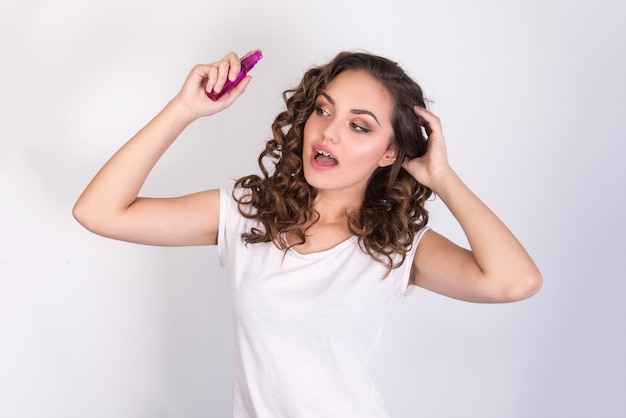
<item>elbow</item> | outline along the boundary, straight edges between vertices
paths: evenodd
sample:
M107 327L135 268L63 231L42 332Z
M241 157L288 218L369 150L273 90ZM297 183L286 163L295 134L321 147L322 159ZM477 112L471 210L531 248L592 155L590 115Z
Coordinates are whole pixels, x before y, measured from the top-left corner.
M529 297L534 295L540 291L542 287L543 283L543 278L539 270L536 270L536 272L532 279L531 283L532 287L531 291L528 296Z
M89 223L88 220L87 212L84 207L79 200L74 206L72 209L72 215L77 222L84 227L88 229L90 229L88 226Z
M89 208L86 204L79 199L76 203L72 209L72 215L77 222L85 228L91 232L95 232L96 226L96 221L94 215L94 210Z
M530 271L522 274L516 277L513 283L505 292L504 300L508 302L515 302L527 299L538 293L542 286L543 282L542 276L538 269L535 268Z
M79 199L74 205L72 209L72 215L74 219L82 225L83 225L84 213L83 207L80 200Z
M72 215L77 222L87 230L93 233L104 237L120 239L120 224L120 218L119 213L114 212L106 205L104 205L99 202L95 202L79 199L72 209Z

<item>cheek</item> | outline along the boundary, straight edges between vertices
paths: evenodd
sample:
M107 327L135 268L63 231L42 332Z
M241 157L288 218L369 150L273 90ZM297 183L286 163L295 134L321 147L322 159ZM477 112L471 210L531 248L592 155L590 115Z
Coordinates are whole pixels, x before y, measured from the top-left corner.
M386 141L383 141L381 138L380 142L377 141L374 143L359 144L352 147L352 154L354 157L356 159L364 161L377 162L384 156L387 151L389 147Z
M303 130L303 137L304 141L310 140L313 132L314 132L315 128L315 124L312 119L313 118L309 118L305 123Z

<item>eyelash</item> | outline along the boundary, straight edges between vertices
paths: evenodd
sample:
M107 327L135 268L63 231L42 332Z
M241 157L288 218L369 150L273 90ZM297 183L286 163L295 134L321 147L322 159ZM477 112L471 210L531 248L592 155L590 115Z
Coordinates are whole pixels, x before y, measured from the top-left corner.
M368 127L361 126L353 122L350 122L349 125L351 127L357 131L358 132L367 133L371 132L371 129L367 128Z
M368 127L362 126L353 122L348 122L348 126L349 126L356 131L360 133L368 133L372 131ZM318 115L323 116L327 116L330 114L320 106L316 106L315 111Z
M315 112L319 115L324 116L324 115L328 115L328 111L327 113L321 106L316 106L315 108Z

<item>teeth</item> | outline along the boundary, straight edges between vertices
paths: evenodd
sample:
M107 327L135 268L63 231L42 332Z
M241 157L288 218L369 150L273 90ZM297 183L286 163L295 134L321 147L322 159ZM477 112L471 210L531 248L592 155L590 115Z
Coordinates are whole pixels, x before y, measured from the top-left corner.
M333 158L333 156L327 152L324 151L320 149L315 148L315 152L317 152L319 154L326 156L326 157Z

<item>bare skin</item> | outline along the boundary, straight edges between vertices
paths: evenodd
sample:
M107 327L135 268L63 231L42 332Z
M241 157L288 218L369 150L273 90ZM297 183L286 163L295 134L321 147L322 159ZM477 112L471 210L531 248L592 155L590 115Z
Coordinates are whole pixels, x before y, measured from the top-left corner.
M90 231L115 239L153 245L216 245L219 216L219 190L209 190L175 198L144 198L138 196L143 183L158 160L189 124L202 117L209 116L227 108L243 93L251 77L246 77L239 85L215 102L205 95L214 88L219 91L228 77L233 80L240 70L240 60L233 52L216 63L194 67L180 91L159 114L125 144L100 170L77 201L73 213L76 219ZM411 283L453 298L475 302L509 302L527 298L540 290L542 279L537 267L517 239L489 208L474 195L448 164L445 142L439 117L417 106L414 111L428 123L429 151L422 157L404 162L403 167L421 183L431 188L443 201L460 224L468 239L470 249L464 249L434 231L428 231L421 240L412 263ZM353 71L332 81L326 90L333 103L325 97L320 98L320 111L313 114L305 127L305 150L320 147L336 155L339 167L326 170L312 165L304 169L311 174L306 178L319 192L314 208L320 213L320 220L307 231L307 243L294 249L303 253L322 251L350 237L345 215L359 208L368 178L376 167L391 164L395 159L395 150L389 145L391 108L392 104L379 83L366 74Z
M467 237L471 251L460 247L433 231L429 231L422 239L414 259L411 281L415 285L461 300L477 302L510 302L530 297L540 289L542 280L540 272L521 244L504 224L461 180L448 164L445 144L440 119L425 109L416 106L415 112L428 123L429 150L424 156L404 163L403 167L420 182L433 190L449 209L461 226Z

